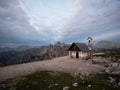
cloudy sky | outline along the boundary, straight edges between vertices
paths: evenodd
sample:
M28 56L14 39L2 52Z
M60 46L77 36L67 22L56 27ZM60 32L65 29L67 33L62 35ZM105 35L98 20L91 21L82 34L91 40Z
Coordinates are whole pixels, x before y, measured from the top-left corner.
M79 42L86 42L87 37L91 36L93 38L94 42L102 40L108 40L113 41L120 42L120 0L0 0L0 46L9 46L30 45L43 45L51 43L55 43L57 41L61 41L66 43Z

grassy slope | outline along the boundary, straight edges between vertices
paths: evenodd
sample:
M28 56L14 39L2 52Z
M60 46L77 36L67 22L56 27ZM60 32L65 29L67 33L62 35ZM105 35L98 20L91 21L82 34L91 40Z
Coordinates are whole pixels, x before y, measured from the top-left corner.
M77 79L68 74L60 72L53 72L47 71L43 71L41 72L37 72L33 74L13 80L10 80L3 82L0 83L0 86L3 85L5 87L0 87L0 88L0 90L63 90L63 87L68 86L71 88L68 90L120 90L120 87L113 87L108 81L108 76L104 74L102 74L92 75L83 79L77 78ZM73 87L72 84L74 83L76 82L78 83L78 87ZM88 87L88 85L91 85L91 87ZM57 84L59 85L54 85Z
M68 90L120 90L120 87L115 88L107 82L108 80L108 76L104 74L91 76L88 78L87 76L87 78L83 80L79 79L81 78L77 79L73 77L68 74L59 72L55 72L41 71L43 72L39 72L26 76L24 80L19 82L19 83L14 86L16 90L61 90L64 88L62 87L68 86L71 88ZM73 87L72 84L74 83L76 82L78 83L78 87ZM89 89L88 87L89 83L91 85L92 85ZM55 84L58 84L56 87Z

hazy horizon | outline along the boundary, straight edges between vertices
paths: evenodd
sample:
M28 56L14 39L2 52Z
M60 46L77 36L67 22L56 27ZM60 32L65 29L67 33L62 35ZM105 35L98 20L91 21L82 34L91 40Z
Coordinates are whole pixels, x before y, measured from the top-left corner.
M14 47L24 45L34 46L47 45L51 43L54 43L58 41L65 42L63 43L82 42L87 43L87 37L92 37L95 43L102 40L112 41L116 42L120 42L120 0L10 0L8 3L8 0L1 0L0 3L0 46L7 46Z

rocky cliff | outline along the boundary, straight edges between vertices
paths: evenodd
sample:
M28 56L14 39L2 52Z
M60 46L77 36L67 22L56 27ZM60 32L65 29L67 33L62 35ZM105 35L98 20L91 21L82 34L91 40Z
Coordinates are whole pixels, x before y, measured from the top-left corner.
M68 51L67 50L69 46L70 45L59 43L54 44L56 45L52 45L37 47L33 48L22 51L13 51L15 50L5 52L1 52L0 55L0 62L5 65L17 64L30 62L44 60L51 59L57 57L65 56L68 55Z

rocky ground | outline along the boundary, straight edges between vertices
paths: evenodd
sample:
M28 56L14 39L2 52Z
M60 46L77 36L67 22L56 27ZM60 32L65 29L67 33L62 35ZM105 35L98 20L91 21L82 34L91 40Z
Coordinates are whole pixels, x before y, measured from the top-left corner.
M66 73L70 73L72 75L77 75L79 73L83 75L85 74L88 75L93 73L97 73L101 71L105 70L104 66L96 64L92 64L92 61L90 60L73 59L69 58L71 57L66 56L64 57L57 58L50 60L40 61L29 63L22 64L16 65L14 65L3 67L0 68L0 81L4 81L5 80L14 78L19 77L33 73L39 71L61 71Z

